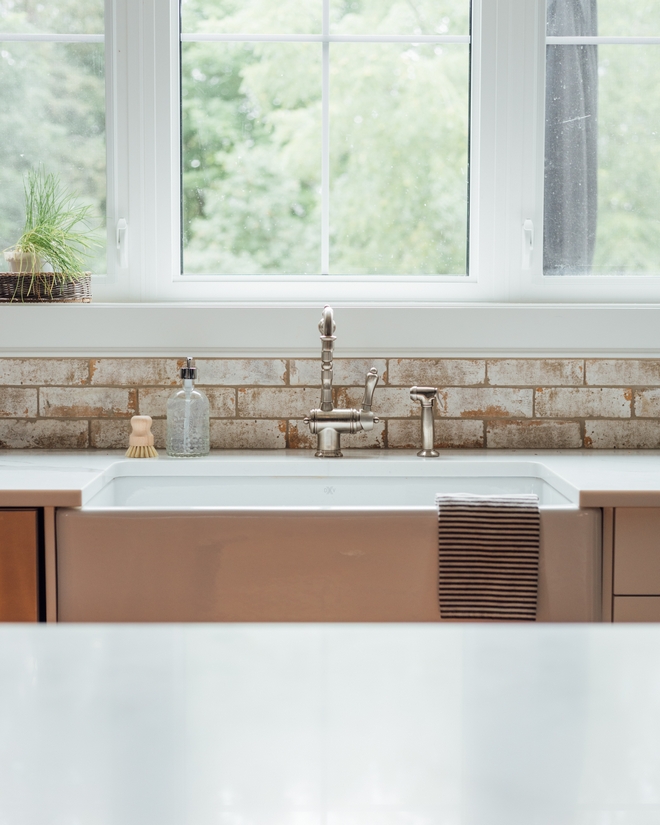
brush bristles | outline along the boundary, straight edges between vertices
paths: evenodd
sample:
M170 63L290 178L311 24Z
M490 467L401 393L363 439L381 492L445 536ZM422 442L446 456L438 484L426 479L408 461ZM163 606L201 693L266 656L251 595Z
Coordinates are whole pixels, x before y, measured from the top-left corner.
M130 446L126 453L126 458L153 458L158 457L158 453L153 446Z

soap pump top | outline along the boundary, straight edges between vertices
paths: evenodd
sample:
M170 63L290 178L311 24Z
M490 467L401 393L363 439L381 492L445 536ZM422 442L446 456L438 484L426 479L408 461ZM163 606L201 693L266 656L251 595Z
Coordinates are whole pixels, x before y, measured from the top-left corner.
M209 454L210 445L209 424L209 403L206 394L194 388L194 383L197 378L197 368L192 357L187 357L185 365L181 368L179 373L183 383L183 388L175 392L170 398L167 404L167 454L176 457L190 457Z
M189 380L194 382L197 378L197 368L195 364L194 358L190 357L186 357L186 365L180 369L180 376L183 381Z

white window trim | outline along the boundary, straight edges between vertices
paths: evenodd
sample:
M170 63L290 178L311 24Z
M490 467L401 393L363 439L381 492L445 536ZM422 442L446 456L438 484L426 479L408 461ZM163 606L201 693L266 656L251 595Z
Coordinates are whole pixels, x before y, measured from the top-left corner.
M334 304L337 327L336 357L578 357L659 357L660 306L457 304L438 306L362 306ZM282 305L153 304L117 304L0 306L0 357L60 356L95 357L142 357L195 355L199 357L319 357L319 304Z
M94 281L94 305L72 307L0 307L0 343L3 353L18 355L180 354L184 349L200 354L297 355L316 352L315 319L323 302L336 305L340 354L384 355L657 356L660 339L660 278L542 278L539 250L533 253L531 273L522 270L522 223L532 219L537 237L542 237L544 41L545 0L474 0L472 119L477 126L472 139L471 279L393 278L358 278L348 283L337 278L200 278L179 276L178 8L174 0L106 0L107 82L113 93L108 95L108 239L113 245L116 222L123 217L129 226L128 267L112 255L108 275Z

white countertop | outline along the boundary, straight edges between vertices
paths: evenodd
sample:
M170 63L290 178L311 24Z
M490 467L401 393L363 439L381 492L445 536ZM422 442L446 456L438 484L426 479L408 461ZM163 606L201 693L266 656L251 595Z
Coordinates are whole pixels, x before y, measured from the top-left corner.
M649 825L660 820L660 626L493 626L383 625L43 626L0 628L0 821L17 825L88 823L99 825L533 825Z
M582 507L660 506L660 451L484 451L446 450L436 459L418 459L414 451L396 450L345 450L345 459L317 460L311 451L292 450L288 451L217 451L207 457L187 460L171 459L164 455L152 460L126 460L122 451L4 451L0 453L0 507L54 506L59 507L76 507L84 503L100 490L121 464L123 473L186 474L213 474L240 462L248 465L263 461L274 473L295 472L297 468L314 466L324 473L337 474L359 461L360 472L368 472L369 467L383 469L383 464L397 472L404 463L417 468L420 462L459 465L465 470L467 464L496 469L498 463L531 462L546 468L564 481L567 494Z

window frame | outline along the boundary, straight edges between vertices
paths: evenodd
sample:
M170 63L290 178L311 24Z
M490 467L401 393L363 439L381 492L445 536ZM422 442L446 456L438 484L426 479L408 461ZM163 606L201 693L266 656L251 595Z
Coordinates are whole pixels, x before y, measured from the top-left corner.
M486 276L479 287L477 275L437 276L280 276L182 275L180 271L180 184L179 53L180 43L178 2L174 0L150 0L137 6L128 0L106 0L113 57L109 74L116 82L112 104L115 112L116 130L113 140L118 149L117 168L124 171L123 178L116 176L117 203L123 206L107 217L112 227L123 217L129 223L128 267L120 267L118 258L113 261L114 274L95 281L95 293L101 300L154 302L214 301L251 304L255 302L374 302L374 292L379 293L378 303L489 299ZM477 255L478 210L470 209L470 255ZM478 122L480 115L474 101L479 99L473 84L472 120ZM479 163L473 142L472 178L478 177ZM131 169L142 169L140 177L124 173ZM475 18L478 22L481 0L476 0ZM142 79L142 83L127 83L127 77ZM152 204L152 216L145 214L146 205ZM151 158L150 146L157 148Z
M545 0L473 0L470 177L469 274L453 276L205 276L180 274L180 239L179 13L177 0L150 0L137 4L128 0L107 0L109 80L113 86L108 122L116 129L108 143L109 194L114 189L115 209L109 220L110 228L129 213L129 267L115 266L115 272L94 290L102 300L177 301L264 302L363 302L371 304L435 304L447 302L624 303L660 301L660 276L593 276L547 277L542 270L543 197L545 46ZM522 224L531 219L536 239L529 268L524 268Z

